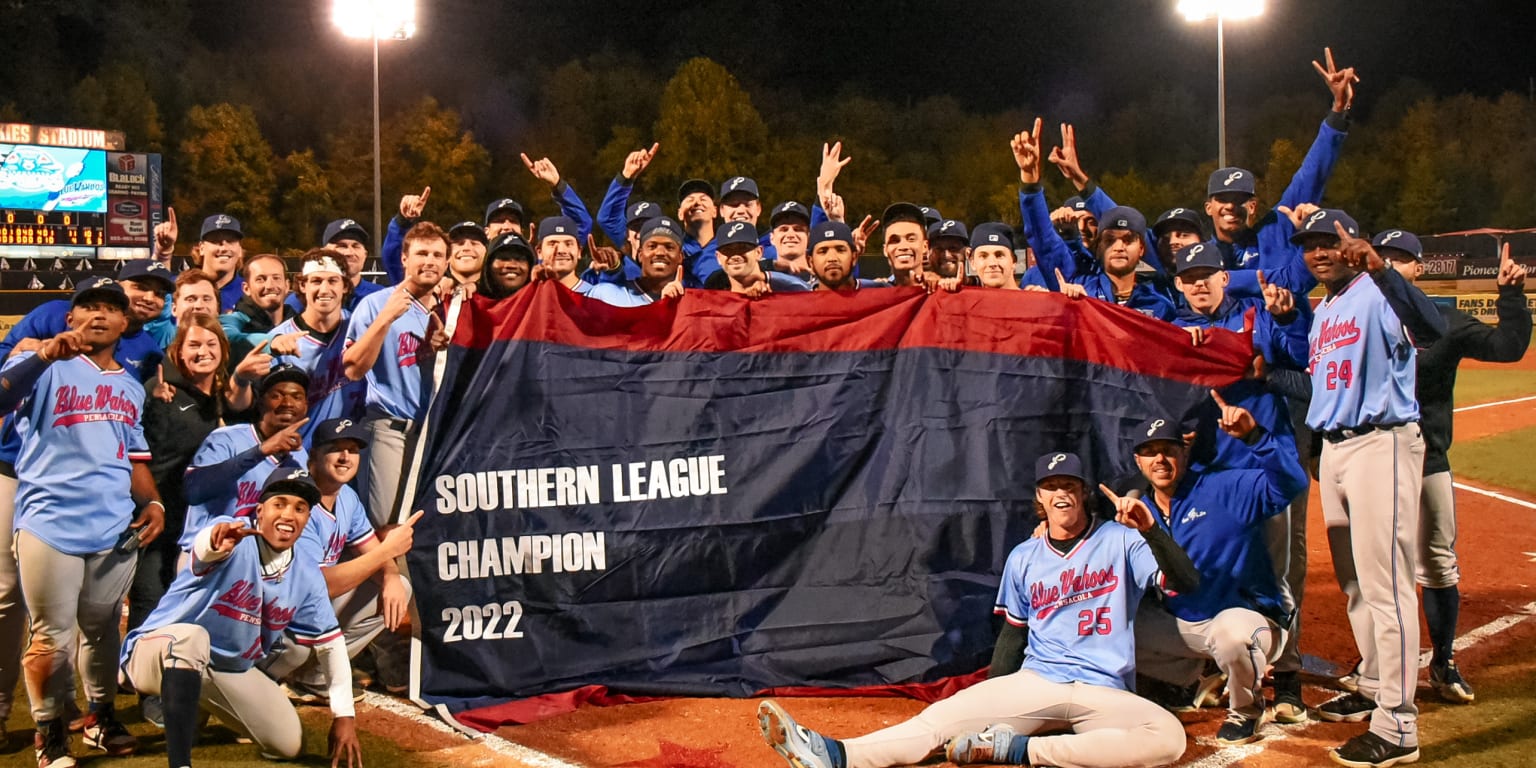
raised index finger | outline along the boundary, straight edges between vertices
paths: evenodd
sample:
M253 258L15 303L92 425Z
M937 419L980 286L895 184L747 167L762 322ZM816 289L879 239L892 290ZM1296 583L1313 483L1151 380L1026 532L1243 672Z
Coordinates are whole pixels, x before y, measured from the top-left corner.
M175 212L173 207L167 207L167 222L173 225L175 225L177 221Z
M1098 487L1103 494L1113 502L1118 503L1121 497L1104 484L1100 483Z
M520 157L525 164L528 169L531 170L535 167L533 162L526 153L520 153Z
M1341 243L1357 239L1352 236L1349 233L1340 221L1335 220L1334 225L1337 233L1341 240Z
M1043 127L1043 118L1037 117L1034 122L1033 129L1030 135L1031 142L1038 142L1042 133Z
M1331 51L1331 47L1325 47L1325 59L1328 71L1331 73L1336 71L1336 66Z
M1220 407L1224 409L1230 406L1228 404L1217 390L1213 389L1210 392L1214 402Z
M431 187L429 186L425 186L420 197L420 203L424 205L427 201L430 195Z
M411 527L424 516L424 510L417 510L402 524L406 527Z

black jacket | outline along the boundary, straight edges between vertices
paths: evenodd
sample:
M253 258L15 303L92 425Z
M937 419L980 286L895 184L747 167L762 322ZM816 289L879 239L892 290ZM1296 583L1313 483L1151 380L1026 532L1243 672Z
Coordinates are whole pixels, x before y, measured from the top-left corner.
M207 435L220 426L223 413L227 408L220 394L206 395L186 382L172 364L163 368L166 381L175 387L175 395L171 402L162 401L151 392L146 396L142 422L146 440L153 455L149 467L165 506L166 535L173 541L183 532L187 506L183 486L184 473Z
M1417 393L1421 411L1421 423L1426 445L1424 472L1425 476L1450 471L1447 453L1452 441L1453 425L1453 396L1458 366L1463 357L1488 362L1517 362L1525 355L1532 332L1532 319L1522 288L1501 285L1495 306L1499 325L1491 326L1460 310L1443 306L1438 307L1449 327L1448 332L1428 348L1419 351L1417 361Z

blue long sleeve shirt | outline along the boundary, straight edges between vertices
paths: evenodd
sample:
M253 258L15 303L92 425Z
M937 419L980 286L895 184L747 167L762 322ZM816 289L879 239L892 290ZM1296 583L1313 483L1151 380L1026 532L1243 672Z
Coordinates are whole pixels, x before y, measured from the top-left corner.
M1071 252L1064 241L1051 224L1043 190L1037 184L1021 189L1019 197L1021 209L1039 269L1038 276L1049 290L1060 290L1054 273L1059 270L1068 282L1082 285L1090 297L1118 304L1112 280L1096 264L1093 272L1079 273ZM1171 321L1176 314L1173 302L1154 287L1144 282L1138 282L1123 305L1160 320Z

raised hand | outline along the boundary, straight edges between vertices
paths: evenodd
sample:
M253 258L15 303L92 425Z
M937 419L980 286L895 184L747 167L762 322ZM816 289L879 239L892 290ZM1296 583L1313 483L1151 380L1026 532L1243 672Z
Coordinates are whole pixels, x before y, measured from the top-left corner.
M1010 144L1015 161L1020 170L1021 182L1025 184L1036 184L1040 182L1041 136L1043 121L1036 117L1032 131L1018 133L1012 139Z
M822 153L822 159L817 178L817 189L818 195L824 197L832 192L835 182L840 173L841 169L851 161L851 157L841 158L842 146L840 141L829 146L824 142Z
M622 262L622 254L616 249L609 246L599 246L590 233L587 238L587 244L588 250L591 255L591 265L593 269L603 272L608 272L618 270Z
M560 175L554 164L547 158L542 158L537 161L532 161L526 153L522 153L520 157L529 171L537 178L553 187L557 186L560 181Z
M1350 108L1354 97L1353 84L1359 82L1353 66L1341 70L1336 67L1330 48L1325 48L1325 66L1314 59L1312 65L1324 79L1333 97L1333 111L1342 112Z
M1272 315L1278 318L1285 317L1294 312L1296 308L1294 296L1291 291L1281 286L1266 281L1262 270L1258 270L1256 275L1265 303L1266 310Z
M685 291L683 283L684 273L684 268L680 265L677 270L675 279L667 284L663 289L661 294L661 298L678 298L682 297Z
M865 252L868 239L877 231L881 221L873 219L871 215L866 215L857 228L853 230L852 234L854 242L854 248L853 255L855 260Z
M414 526L424 515L423 510L418 510L403 523L387 527L381 532L380 545L391 559L403 556L409 552L413 545Z
M179 232L176 215L173 207L168 207L166 220L154 226L155 252L157 256L168 257L173 253L175 244L178 238Z
M236 522L222 522L214 524L210 533L210 545L214 552L228 554L240 541L249 536L255 535L259 532L248 525L246 520Z
M450 345L451 339L448 335L442 321L436 312L431 312L428 316L426 335L429 346L434 352L441 352Z
M1299 231L1304 227L1306 219L1321 208L1313 203L1300 203L1294 209L1284 206L1277 206L1276 210L1285 216L1291 223L1295 230Z
M380 311L379 317L388 318L387 322L393 322L404 316L410 309L415 299L406 289L404 284L400 284L393 290Z
M1058 267L1055 271L1055 275L1058 285L1058 292L1072 299L1081 299L1087 296L1086 290L1082 285L1069 282L1063 275Z
M1049 161L1057 167L1066 178L1070 180L1079 191L1085 189L1089 180L1088 176L1082 169L1079 161L1074 126L1063 122L1060 126L1062 145L1058 147L1053 147L1048 157Z
M164 378L164 367L163 362L157 366L155 381L155 385L153 389L152 396L164 402L170 402L174 400L176 389L174 386L166 382Z
M659 142L655 142L650 148L633 151L627 155L621 173L622 177L627 180L632 180L648 167L659 148Z
M1511 286L1523 288L1527 273L1527 267L1514 261L1511 254L1510 244L1507 242L1502 245L1500 266L1497 278L1497 286Z
M233 375L236 379L253 383L257 382L272 369L273 356L267 352L272 341L263 340L245 356L233 371Z
M37 353L40 358L50 363L74 358L88 351L89 347L81 331L71 329L60 333L49 339L42 341Z
M822 208L830 221L845 222L846 208L843 198L835 193L830 191L819 195Z
M301 428L309 422L310 418L306 417L280 430L264 439L260 444L259 448L264 455L271 456L281 456L302 448L302 441Z
M1101 482L1099 489L1110 501L1116 512L1116 522L1139 531L1145 531L1151 528L1155 523L1155 519L1152 515L1150 508L1140 499L1119 495Z
M1256 421L1248 410L1239 406L1234 406L1227 403L1216 389L1210 392L1213 400L1220 410L1218 425L1221 429L1233 437L1240 439L1247 437L1257 426Z
M430 186L425 186L420 195L403 195L399 203L399 215L403 220L412 221L419 219L423 215L426 204L430 195Z
M1350 235L1341 222L1335 221L1335 229L1340 239L1339 250L1345 263L1352 269L1376 274L1387 267L1386 263L1368 240Z

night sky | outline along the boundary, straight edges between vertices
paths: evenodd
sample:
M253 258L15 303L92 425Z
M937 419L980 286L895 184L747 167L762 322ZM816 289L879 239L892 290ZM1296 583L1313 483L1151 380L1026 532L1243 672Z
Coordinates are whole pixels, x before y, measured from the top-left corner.
M1005 0L934 2L852 0L834 5L796 0L757 3L572 0L558 4L525 0L417 0L420 31L410 42L385 44L385 76L395 91L435 93L448 103L514 101L530 76L566 61L602 52L636 56L665 75L687 56L705 55L725 65L749 87L796 91L810 98L852 91L903 101L946 93L976 111L1072 109L1095 112L1159 87L1178 86L1215 101L1215 22L1189 23L1174 10L1175 0L1084 0L1076 3ZM1241 109L1245 93L1324 91L1308 62L1332 46L1341 66L1356 65L1362 78L1361 109L1401 78L1416 78L1438 94L1526 92L1536 69L1536 6L1527 1L1268 0L1263 18L1227 24L1229 110ZM280 0L260 3L198 3L193 29L211 47L311 45L334 51L340 67L366 62L365 43L339 39L329 21L327 0Z

